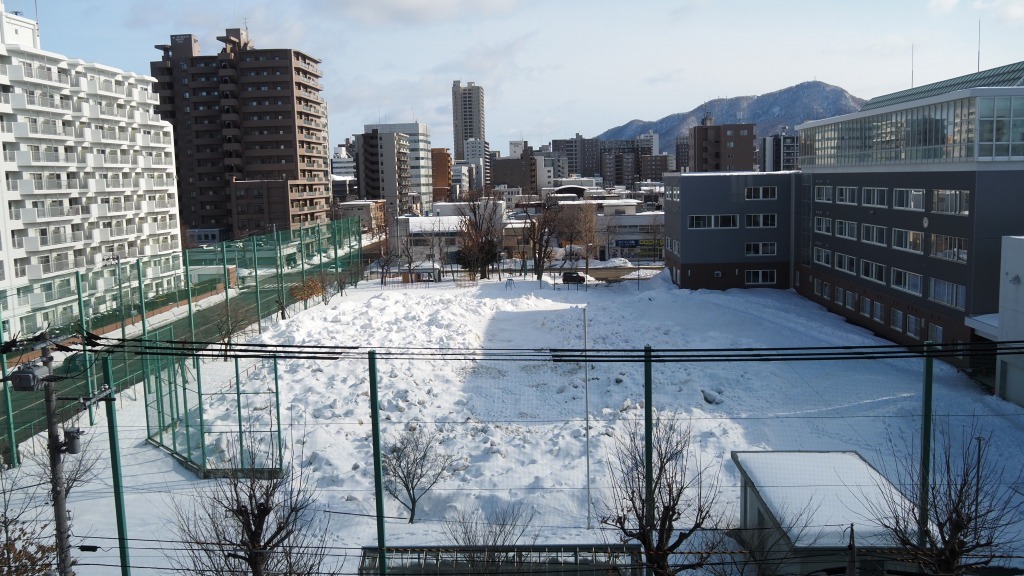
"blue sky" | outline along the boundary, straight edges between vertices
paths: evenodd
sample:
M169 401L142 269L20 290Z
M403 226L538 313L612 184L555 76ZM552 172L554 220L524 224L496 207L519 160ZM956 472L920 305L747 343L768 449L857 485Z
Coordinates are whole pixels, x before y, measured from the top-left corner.
M421 121L431 126L433 146L451 147L451 81L474 82L485 88L487 136L492 148L507 152L509 140L526 139L535 145L581 133L588 138L632 119L655 120L672 113L688 111L713 98L762 94L814 79L842 87L858 97L868 98L911 87L931 82L975 71L978 65L978 27L981 23L981 69L1024 60L1024 0L863 0L858 2L823 0L638 0L634 2L587 0L4 0L5 9L39 17L43 49L148 75L149 62L160 55L153 45L168 42L170 34L197 34L205 54L219 51L216 36L226 28L246 27L257 46L298 48L321 59L333 146L368 123Z

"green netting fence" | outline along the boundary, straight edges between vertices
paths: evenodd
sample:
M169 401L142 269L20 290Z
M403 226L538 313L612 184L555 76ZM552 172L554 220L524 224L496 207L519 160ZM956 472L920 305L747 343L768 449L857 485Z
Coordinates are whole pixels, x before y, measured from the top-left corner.
M60 398L90 397L107 384L118 393L139 394L136 384L144 384L148 438L201 472L229 465L223 454L210 456L202 447L209 445L238 445L218 437L245 432L261 441L259 464L253 450L246 450L249 466L275 466L280 454L279 418L272 417L277 401L270 372L239 364L239 360L183 359L160 355L158 347L168 342L229 343L257 334L292 311L326 300L358 282L363 274L361 229L358 218L347 218L319 225L183 250L175 246L137 247L130 244L118 245L118 250L76 257L75 267L55 265L17 271L31 279L27 285L13 290L0 290L0 314L8 340L19 339L11 352L0 355L4 375L17 366L38 365L41 344L70 349L56 352L52 370ZM0 407L0 453L5 461L18 464L18 445L46 429L42 393L16 392L6 385ZM235 387L235 424L228 429L219 422L207 424L204 412L206 402L218 405L226 387ZM112 357L114 382L106 382L96 361L106 354ZM120 341L143 342L154 347L153 354L129 353ZM259 393L239 392L246 378L272 382ZM61 417L68 418L78 411L77 402L61 402ZM213 373L210 380L219 383L216 390L203 390L203 373ZM102 337L98 342L83 338L87 332ZM35 344L30 339L45 332L45 338ZM90 409L90 424L96 420Z

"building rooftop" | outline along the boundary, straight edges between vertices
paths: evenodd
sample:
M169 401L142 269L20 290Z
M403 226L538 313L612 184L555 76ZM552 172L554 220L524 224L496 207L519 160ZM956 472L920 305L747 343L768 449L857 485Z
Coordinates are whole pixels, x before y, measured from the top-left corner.
M860 110L865 111L925 98L963 89L986 87L1009 87L1024 86L1024 61L953 78L870 99Z
M874 520L877 514L887 512L889 499L903 500L903 496L876 470L855 452L768 451L760 452L732 452L732 459L748 478L772 514L786 526L789 537L797 547L833 548L846 546L848 535L841 530L820 528L855 525L857 545L886 547L890 544L887 534Z

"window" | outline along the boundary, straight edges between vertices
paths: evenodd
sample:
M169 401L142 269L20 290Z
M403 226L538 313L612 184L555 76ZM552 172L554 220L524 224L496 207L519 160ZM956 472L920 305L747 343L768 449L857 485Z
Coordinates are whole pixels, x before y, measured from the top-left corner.
M814 231L817 233L831 235L832 231L832 218L816 217L814 219Z
M857 196L857 187L851 187L839 186L841 187L836 187L835 202L839 204L851 204L855 205L858 203Z
M969 202L970 192L966 190L934 190L932 198L932 212L944 214L959 215L969 215Z
M745 273L745 285L772 285L776 283L776 270L747 270Z
M837 286L835 290L835 298L834 300L836 304L843 305L845 297L845 292L843 288Z
M835 268L849 274L855 275L857 274L856 265L856 258L843 253L835 252Z
M746 243L745 252L746 256L771 256L776 255L777 244L774 242L753 242L749 243Z
M816 277L813 281L813 288L814 294L820 296L822 292L822 281Z
M721 215L690 215L688 221L688 228L693 229L720 228L738 228L738 215L734 214L723 214Z
M825 300L831 300L831 284L827 282L823 282L823 291L822 295Z
M942 326L937 325L933 323L930 323L928 329L928 341L935 343L942 343L943 334L943 330Z
M868 317L870 317L872 308L872 300L868 298L861 299L860 310L861 315Z
M871 188L865 187L862 191L862 203L864 206L887 207L886 196L886 188Z
M890 327L895 330L899 332L903 332L904 316L904 312L900 310L896 309L891 309L890 314Z
M832 202L832 186L815 186L814 190L815 198L815 202Z
M854 310L856 307L857 294L851 291L847 291L845 298L845 305L847 309Z
M919 317L912 315L907 315L907 319L906 334L912 338L916 339L920 339L923 324L921 319Z
M880 302L874 302L873 315L873 319L879 323L883 323L885 316L885 306Z
M823 248L815 247L813 251L813 259L815 263L831 267L832 263L832 252Z
M886 236L885 238L886 229L884 226L880 226L868 224L862 224L862 242L886 246Z
M923 233L915 231L893 228L892 233L892 248L912 252L919 253L923 253Z
M857 222L835 219L835 236L855 240L857 239Z
M745 188L745 200L777 200L777 187L773 186L763 186L761 187L749 187Z
M891 284L893 288L920 296L922 295L923 285L923 277L919 274L914 273L893 267L891 271Z
M930 279L929 296L930 300L961 310L965 310L966 298L966 287L958 284L935 278Z
M746 228L776 228L777 215L773 213L768 213L766 214L747 214L745 218Z
M885 266L868 260L862 260L860 274L863 278L883 284L885 283Z
M930 256L959 263L966 263L968 259L968 246L967 239L937 234L931 234Z
M915 189L897 188L893 190L893 208L903 210L924 211L924 189Z

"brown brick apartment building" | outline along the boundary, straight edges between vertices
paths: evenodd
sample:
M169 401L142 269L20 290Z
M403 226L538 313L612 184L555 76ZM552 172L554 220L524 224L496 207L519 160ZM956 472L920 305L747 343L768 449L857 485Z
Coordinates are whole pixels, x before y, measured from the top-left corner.
M192 34L171 35L170 44L155 46L164 53L160 60L151 63L151 74L157 78L158 113L173 125L183 234L192 242L211 242L326 222L330 208L329 151L326 108L323 98L319 60L295 49L255 49L245 30L229 29L217 39L224 45L216 55L201 55L198 39Z

